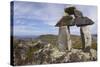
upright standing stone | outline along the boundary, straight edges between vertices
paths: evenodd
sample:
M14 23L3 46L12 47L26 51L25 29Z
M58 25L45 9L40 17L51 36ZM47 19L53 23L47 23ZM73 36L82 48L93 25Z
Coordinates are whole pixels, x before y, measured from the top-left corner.
M86 49L88 49L85 51L89 51L91 47L92 43L91 33L89 27L91 25L94 23L92 20L87 17L84 17L81 11L80 11L76 9L74 9L75 23L79 28L80 26L80 30L82 42L82 46L83 50Z
M62 26L60 27L59 28L59 32L58 39L59 49L62 50L62 51L67 49L68 47L68 50L71 50L72 46L70 35L69 30L68 32L68 27L66 26Z
M58 45L60 46L58 46L60 50L61 51L65 51L67 49L70 51L72 48L72 44L70 36L70 31L69 26L73 26L74 25L73 22L73 18L67 14L66 15L65 17L64 15L56 25L58 28L59 26L59 30L58 41Z
M61 51L62 51L66 50L67 44L67 30L68 30L66 26L62 26L60 27L59 28L58 41L58 45L60 46L58 46Z
M89 27L90 26L84 26L80 28L81 32L80 30L82 39L83 49L88 47L89 49L92 45L92 41L91 34Z

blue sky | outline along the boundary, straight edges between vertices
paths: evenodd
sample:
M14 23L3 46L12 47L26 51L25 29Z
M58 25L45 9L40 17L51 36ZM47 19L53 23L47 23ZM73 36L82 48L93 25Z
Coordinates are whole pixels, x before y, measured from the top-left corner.
M14 23L13 21L14 25L14 30L13 28L14 34L15 36L30 35L36 35L51 34L58 34L58 27L56 27L54 26L64 14L64 8L71 6L70 4L55 4L45 3L29 2L15 1L14 4ZM84 16L86 16L92 19L95 23L95 24L91 26L91 32L92 34L96 34L97 32L97 7L95 6L90 6L78 5L74 5L76 8L83 12ZM71 34L79 35L80 33L79 28L75 26L73 27L71 27Z

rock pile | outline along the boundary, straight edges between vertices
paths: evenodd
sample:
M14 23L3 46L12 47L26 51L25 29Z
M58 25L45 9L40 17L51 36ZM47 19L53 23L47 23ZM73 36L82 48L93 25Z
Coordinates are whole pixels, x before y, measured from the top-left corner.
M62 63L77 62L92 61L98 60L97 59L97 51L94 49L90 49L90 51L88 52L85 51L85 52L80 49L73 49L70 51L67 50L62 52L56 47L53 47L52 44L48 43L44 43L40 41L38 41L35 45L31 46L33 45L29 46L25 47L27 46L22 46L18 47L21 48L17 50L18 55L14 55L17 57L14 57L16 62L15 61L15 65L20 65L19 62L20 61L22 62L20 63L24 65L27 64L25 65L30 64L47 64ZM39 49L36 49L37 48Z

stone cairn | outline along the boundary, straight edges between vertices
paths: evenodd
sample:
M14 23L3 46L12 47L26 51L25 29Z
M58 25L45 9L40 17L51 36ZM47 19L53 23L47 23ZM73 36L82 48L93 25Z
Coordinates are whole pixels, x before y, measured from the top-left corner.
M72 44L70 36L70 26L72 26L77 25L75 26L80 27L80 31L82 42L82 49L86 51L89 51L91 47L92 43L90 42L92 42L91 33L89 29L91 27L89 26L95 23L90 19L88 17L84 17L81 11L80 11L74 7L67 7L69 8L65 8L65 16L63 16L60 20L60 22L59 20L55 26L59 27L59 31L58 40L59 49L60 51L64 51L64 50L68 49L68 51L71 51L72 47ZM75 18L72 17L73 14Z
M58 20L58 22L55 26L59 27L59 29L58 42L60 51L65 51L66 49L67 47L69 51L70 50L72 49L72 44L70 36L70 26L74 26L74 22L73 24L74 21L72 17L73 16L71 16L67 13L65 13L65 17L64 15L60 20L59 22Z

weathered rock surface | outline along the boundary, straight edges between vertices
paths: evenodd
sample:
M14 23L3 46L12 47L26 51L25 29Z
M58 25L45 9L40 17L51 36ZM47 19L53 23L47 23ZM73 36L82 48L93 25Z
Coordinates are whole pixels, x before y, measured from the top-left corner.
M38 43L34 43L36 44L32 46L31 44L31 46L27 45L28 46L23 45L22 47L22 44L18 46L16 50L14 50L14 64L17 65L21 65L36 64L49 64L58 63L62 63L77 62L92 61L98 60L97 59L97 51L94 49L90 49L90 52L85 52L81 50L83 49L72 49L71 51L65 50L67 51L63 51L61 52L57 47L53 47L52 44L48 43L49 44L45 43L44 43L40 41L36 42ZM35 49L38 47L40 49Z

